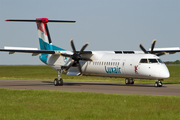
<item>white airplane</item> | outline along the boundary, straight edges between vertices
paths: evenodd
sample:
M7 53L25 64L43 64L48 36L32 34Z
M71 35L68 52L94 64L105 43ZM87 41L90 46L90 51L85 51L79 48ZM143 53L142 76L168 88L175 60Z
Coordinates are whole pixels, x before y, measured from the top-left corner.
M173 48L162 48L160 49L154 48L156 40L153 41L150 51L146 51L140 43L139 45L142 51L84 51L86 47L87 47L89 43L87 43L82 47L80 51L76 51L76 49L74 45L73 40L70 41L71 45L73 51L67 51L59 47L53 45L50 36L48 29L47 22L63 22L74 23L77 21L57 20L49 20L46 18L38 18L35 20L27 20L9 19L5 21L36 22L37 24L38 32L40 47L40 51L36 48L9 47L4 47L4 49L0 49L0 51L5 51L10 53L8 54L12 54L16 52L30 53L34 56L40 54L39 59L44 63L57 71L58 71L58 77L54 81L54 85L56 86L60 85L61 87L63 84L63 80L61 77L62 74L72 75L87 76L95 76L125 78L125 84L134 84L134 79L147 79L158 80L155 82L155 86L160 87L162 86L162 80L171 77L167 67L161 60L159 56L169 53L172 54L180 51L179 47Z

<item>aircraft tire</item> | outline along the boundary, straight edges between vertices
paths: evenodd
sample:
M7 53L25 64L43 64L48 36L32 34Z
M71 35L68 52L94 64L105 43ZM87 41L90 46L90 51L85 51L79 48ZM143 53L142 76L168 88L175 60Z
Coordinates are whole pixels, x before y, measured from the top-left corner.
M134 84L134 82L133 80L131 84Z
M161 81L159 83L159 87L163 87L161 86L163 85Z
M127 85L131 82L130 81L127 77L125 80L125 84Z
M157 87L159 87L159 82L155 82L154 86Z
M57 77L54 81L54 86L58 86L59 85Z
M58 82L59 86L63 86L63 79L61 77L59 81L58 79Z
M134 84L134 79L127 78L126 77L125 82L126 85L130 84Z
M130 84L134 84L134 79L132 77L130 80Z

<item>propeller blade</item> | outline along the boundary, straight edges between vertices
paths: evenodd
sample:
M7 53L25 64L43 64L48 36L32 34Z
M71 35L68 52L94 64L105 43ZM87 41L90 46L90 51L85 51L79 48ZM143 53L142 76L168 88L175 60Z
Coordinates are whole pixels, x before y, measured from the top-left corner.
M67 72L72 65L73 65L75 61L73 60L71 60L71 62L68 67L63 71L66 72Z
M76 51L73 41L73 39L71 39L70 44L71 42L71 46L72 48L74 53L76 53Z
M151 49L150 53L152 54L153 52L156 41L156 39L154 39L152 43Z
M89 44L90 43L86 43L81 49L79 52L80 55L84 50Z
M140 42L139 46L144 53L148 53L145 48L141 45L141 44Z
M82 72L81 67L78 61L78 69L80 73L79 77L80 76L82 76Z
M159 53L155 54L158 56L166 55L166 52L161 52Z

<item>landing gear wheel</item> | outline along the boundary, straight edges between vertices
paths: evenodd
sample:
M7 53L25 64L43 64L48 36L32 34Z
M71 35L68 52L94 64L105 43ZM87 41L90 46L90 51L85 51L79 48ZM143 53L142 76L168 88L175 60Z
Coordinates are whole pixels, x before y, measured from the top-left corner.
M126 85L130 84L134 84L134 79L132 78L127 78L125 79L125 83Z
M134 84L134 79L132 78L130 79L129 80L129 84Z
M157 82L155 82L154 86L157 87L159 87L159 83Z
M159 83L159 87L163 87L161 86L163 85L161 81L157 82Z
M63 86L63 79L61 77L59 81L58 79L58 82L59 86Z
M155 84L155 87L162 87L162 85L163 85L161 81L157 81L159 82L155 82L154 86Z
M125 84L128 85L129 83L129 79L127 77L125 80Z
M134 84L134 82L133 80L131 84Z
M57 77L54 81L54 85L56 86L60 85L59 84Z

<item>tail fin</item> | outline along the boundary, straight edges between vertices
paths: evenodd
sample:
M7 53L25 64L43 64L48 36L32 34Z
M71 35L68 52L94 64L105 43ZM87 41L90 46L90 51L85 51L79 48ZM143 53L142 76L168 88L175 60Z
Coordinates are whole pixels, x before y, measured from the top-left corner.
M46 18L39 18L35 19L37 20L36 24L37 23L38 34L40 47L41 50L53 50L52 46L52 42L50 36L47 25L48 19Z
M35 22L37 23L38 33L40 48L42 50L65 50L56 46L52 45L52 43L48 29L47 23L50 22L64 22L73 23L77 21L58 20L49 20L46 18L38 18L35 20L26 20L12 19L8 19L5 21L9 21L24 22Z

